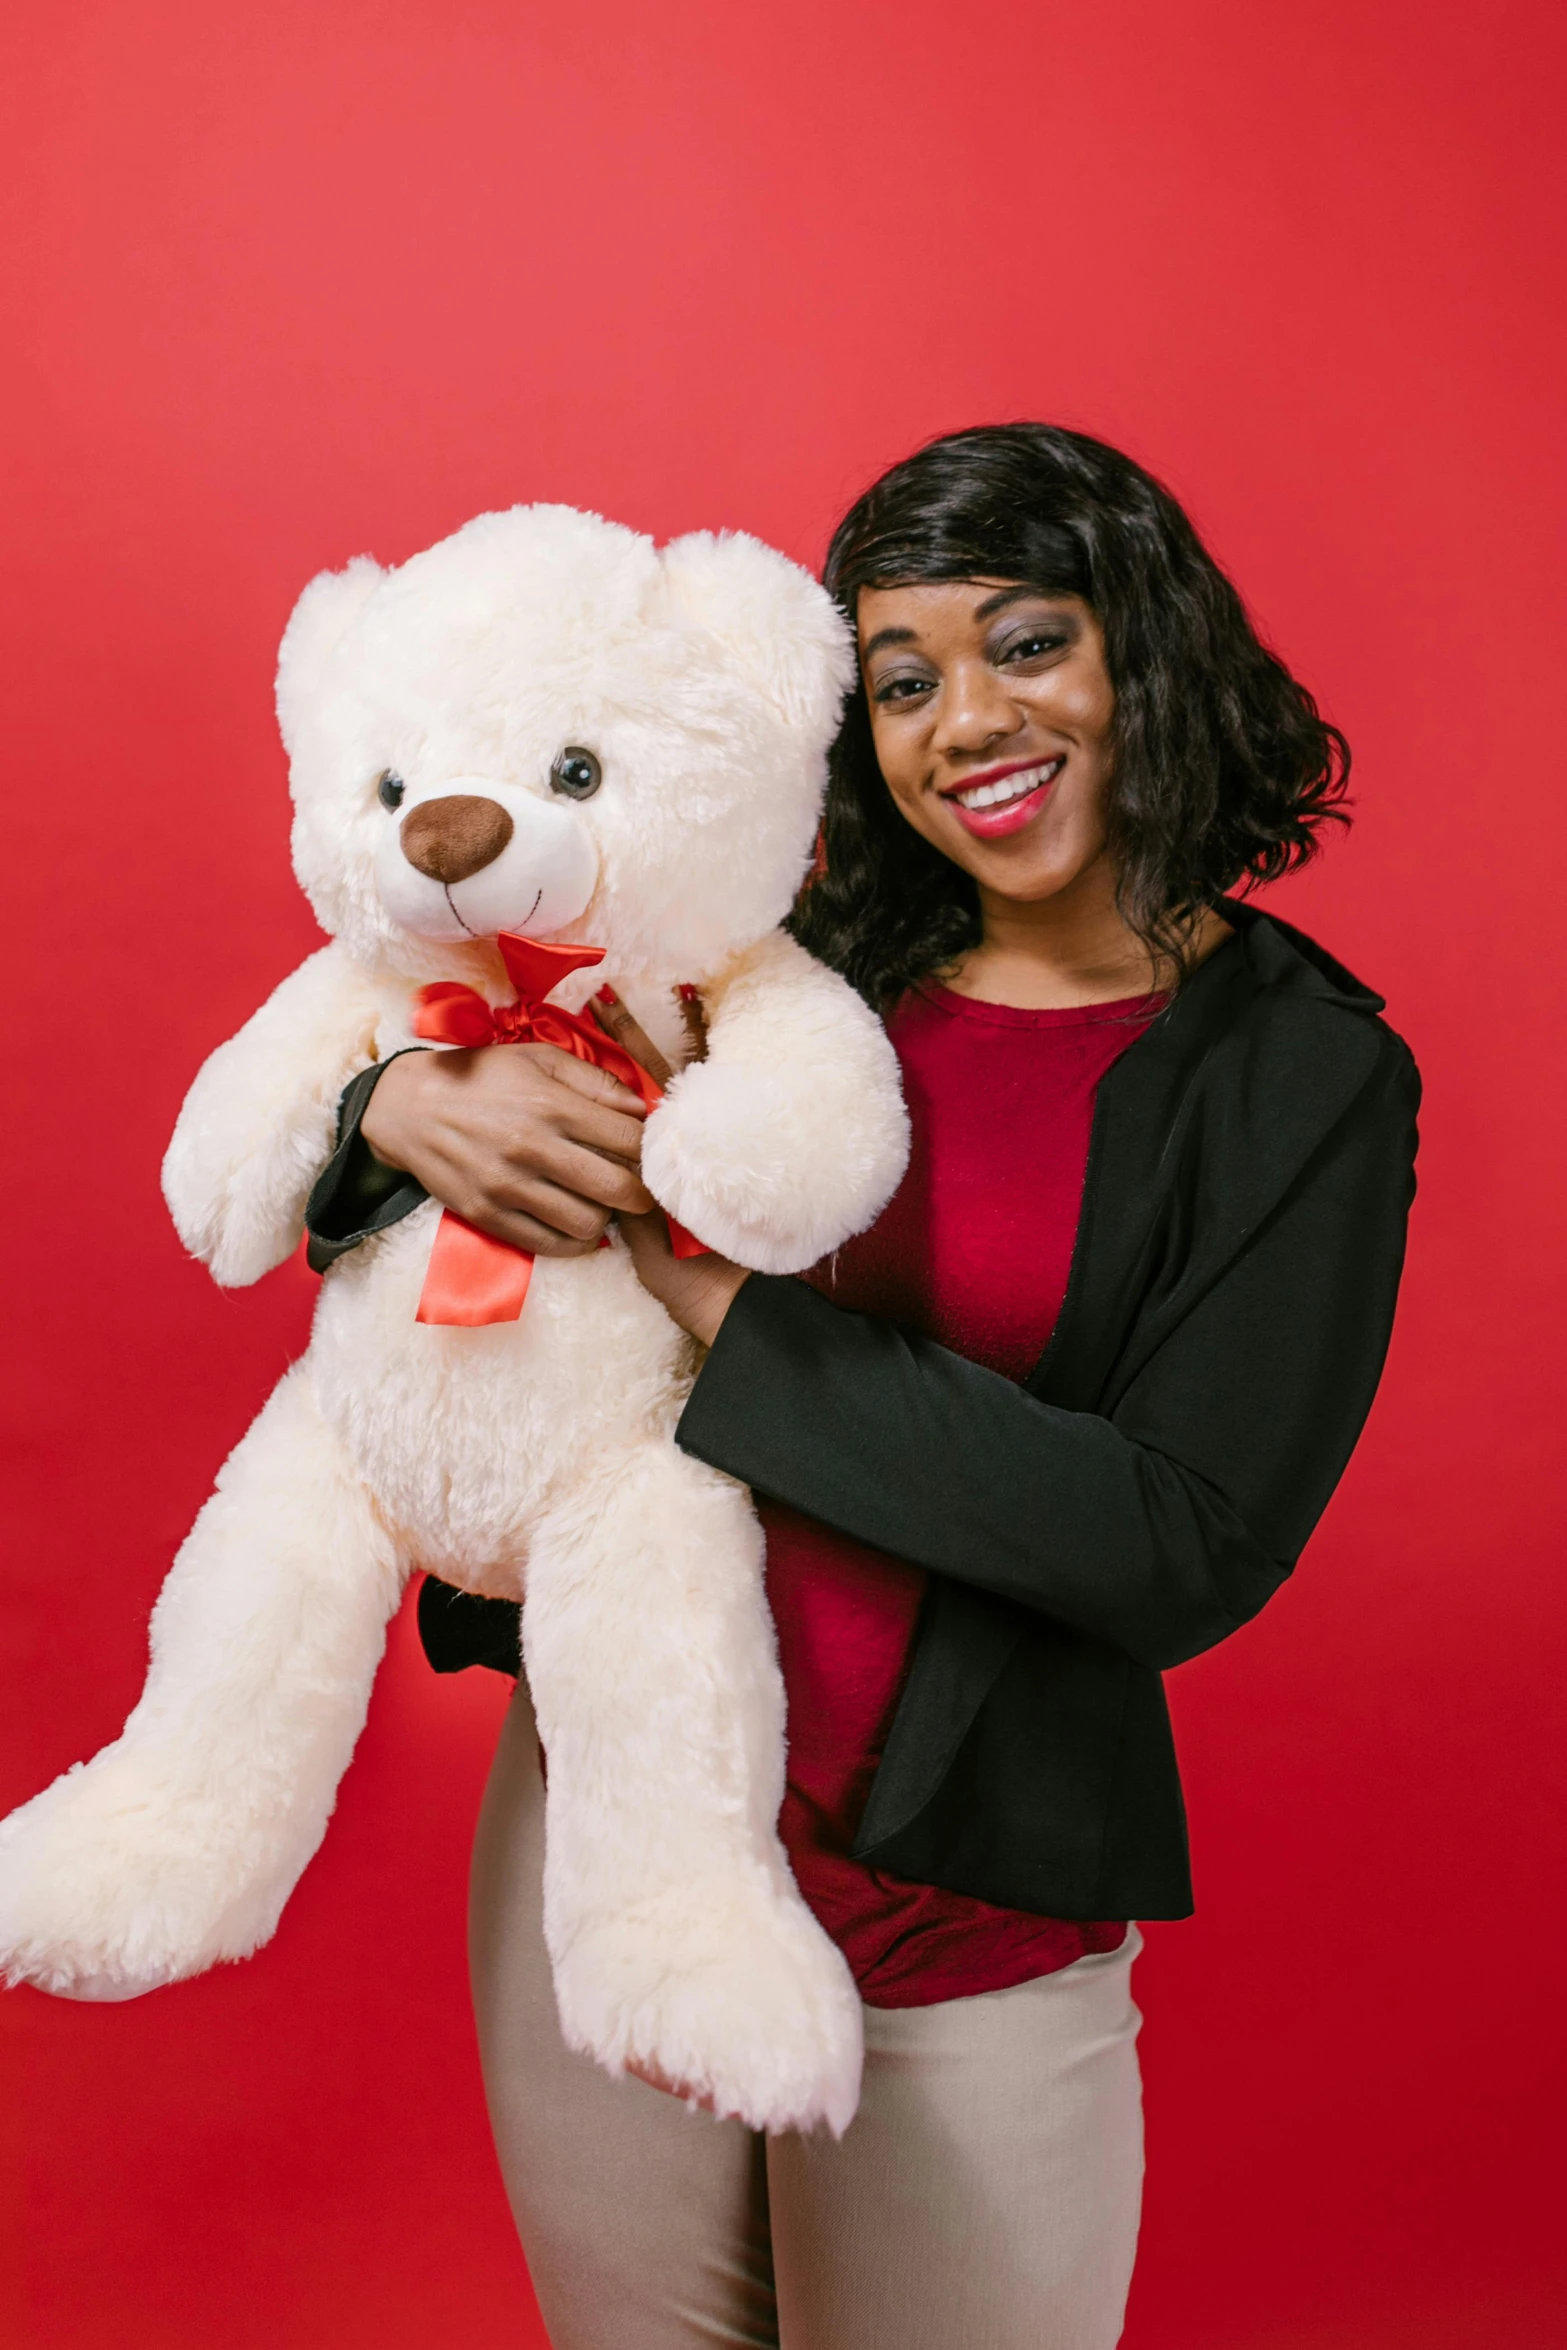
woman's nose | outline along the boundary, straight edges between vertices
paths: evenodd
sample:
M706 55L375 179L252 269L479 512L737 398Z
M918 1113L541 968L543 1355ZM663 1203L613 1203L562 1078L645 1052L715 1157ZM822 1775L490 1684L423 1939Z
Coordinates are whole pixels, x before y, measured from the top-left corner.
M933 747L939 750L976 755L1017 732L1022 723L1022 712L1003 680L987 662L979 661L956 663L944 678Z

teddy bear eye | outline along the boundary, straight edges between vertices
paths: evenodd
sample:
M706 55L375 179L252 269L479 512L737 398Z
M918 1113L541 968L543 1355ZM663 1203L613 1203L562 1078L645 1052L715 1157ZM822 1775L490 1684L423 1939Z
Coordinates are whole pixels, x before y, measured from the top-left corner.
M550 770L550 781L553 789L574 799L583 800L593 795L602 782L602 764L593 752L581 746L572 745L564 748L555 759Z
M395 810L403 800L406 787L404 781L395 771L388 769L379 776L377 786L377 796L382 806L389 811Z

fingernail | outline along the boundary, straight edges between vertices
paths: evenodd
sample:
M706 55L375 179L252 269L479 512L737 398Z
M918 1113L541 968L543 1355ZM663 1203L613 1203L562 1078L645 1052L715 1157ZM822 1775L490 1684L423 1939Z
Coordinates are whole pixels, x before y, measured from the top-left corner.
M597 991L597 1000L608 1005L615 1005L618 1000L613 989L607 984Z

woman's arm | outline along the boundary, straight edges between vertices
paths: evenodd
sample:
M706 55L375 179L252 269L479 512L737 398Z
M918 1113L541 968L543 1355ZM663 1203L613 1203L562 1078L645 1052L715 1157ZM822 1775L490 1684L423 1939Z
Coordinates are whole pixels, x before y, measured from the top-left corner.
M1209 1291L1195 1301L1102 1416L1050 1407L1007 1379L884 1321L841 1311L799 1282L761 1277L692 1294L712 1348L679 1425L678 1442L701 1459L888 1552L1034 1607L1164 1669L1214 1644L1257 1612L1289 1572L1346 1465L1375 1391L1390 1332L1410 1200L1418 1081L1403 1049L1390 1046L1380 1068L1289 1192ZM637 1244L678 1319L683 1309L645 1239Z

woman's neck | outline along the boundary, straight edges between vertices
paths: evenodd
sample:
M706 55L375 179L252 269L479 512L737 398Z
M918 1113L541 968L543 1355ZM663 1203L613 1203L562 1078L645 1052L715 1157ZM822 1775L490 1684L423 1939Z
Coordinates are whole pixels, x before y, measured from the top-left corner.
M1156 993L1172 986L1178 974L1173 964L1157 962L1116 908L1113 877L1095 868L1049 898L1032 902L1002 898L981 886L982 938L945 982L956 992L986 1002L1028 1009L1071 1008ZM1210 909L1201 917L1190 944L1190 962L1200 962L1230 935L1230 926Z

